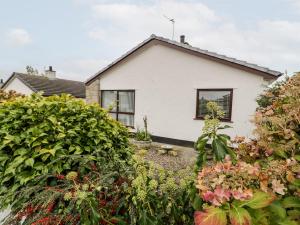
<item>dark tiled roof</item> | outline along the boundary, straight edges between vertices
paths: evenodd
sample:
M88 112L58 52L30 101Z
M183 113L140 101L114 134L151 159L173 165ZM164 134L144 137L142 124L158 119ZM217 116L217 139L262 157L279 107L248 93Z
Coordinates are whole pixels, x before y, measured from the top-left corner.
M229 57L205 50L186 44L175 41L165 38L157 36L153 34L147 39L120 57L88 79L85 84L88 84L99 76L104 72L112 67L133 53L137 50L154 40L160 41L166 44L171 47L176 47L193 52L198 53L198 54L220 62L223 62L227 64L236 65L241 68L249 69L255 73L256 72L259 74L268 78L276 79L282 75L282 73L278 71L272 70L266 67L264 67L244 61Z
M50 79L44 76L38 75L31 75L20 73L13 73L13 75L5 82L4 86L14 77L18 78L25 84L35 92L43 92L43 96L59 95L60 94L65 93L73 95L74 97L81 98L85 98L85 86L84 82L75 81L56 78L52 79Z

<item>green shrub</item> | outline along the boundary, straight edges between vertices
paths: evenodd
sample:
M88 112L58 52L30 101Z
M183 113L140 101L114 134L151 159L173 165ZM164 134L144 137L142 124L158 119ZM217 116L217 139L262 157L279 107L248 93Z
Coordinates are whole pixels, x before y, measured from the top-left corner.
M276 95L271 91L267 91L264 95L273 96L270 106L257 110L255 117L255 122L256 126L255 133L257 136L258 145L265 150L268 155L274 155L281 158L286 158L293 157L296 155L300 155L300 72L292 77L279 87Z
M281 81L277 81L270 87L266 90L260 95L259 96L256 100L259 107L258 109L262 109L267 108L267 107L272 105L273 101L279 96L281 87L287 83L288 79L285 79Z
M195 225L215 224L222 225L234 224L245 225L253 224L274 225L281 225L286 224L293 225L300 224L300 147L300 113L300 73L291 78L283 84L273 88L266 92L259 102L260 106L256 112L255 121L256 129L255 131L257 139L251 140L247 140L243 137L239 137L235 138L234 152L237 156L235 160L229 152L222 152L222 146L216 145L218 153L225 157L215 157L216 161L204 164L206 157L200 159L201 165L196 184L198 190L197 194L202 203L202 208L195 212ZM200 149L206 150L204 146L205 142L202 137L198 141L197 146L202 147ZM209 135L215 135L214 129L207 129ZM212 128L217 127L215 123L210 123ZM214 147L212 142L212 148L214 153Z
M189 187L191 183L195 178L194 174L190 167L177 171L167 171L162 167L151 162L148 162L137 156L135 166L135 175L129 190L129 196L128 200L129 208L130 224L147 225L165 224L174 225L193 224L193 209L190 203L190 198Z
M127 169L129 163L132 155L132 151L129 147L127 129L118 122L112 119L105 110L101 109L98 105L87 105L83 101L71 97L67 95L60 96L54 96L45 98L37 94L31 96L0 104L0 209L3 209L10 205L14 208L20 204L21 199L17 199L17 194L25 185L28 187L34 184L37 178L42 175L49 174L65 174L71 171L76 171L84 175L88 170L80 158L101 164L105 163L108 164L106 168L107 172L113 172L120 173ZM48 179L46 185L55 185L56 180Z
M21 198L28 196L33 196L7 217L3 225L19 224L22 219L22 225L48 225L59 224L63 225L72 224L82 224L86 225L101 224L127 224L128 219L127 212L124 204L126 201L125 197L128 184L128 178L118 176L107 167L108 163L99 165L90 164L86 161L86 165L92 170L83 176L79 173L74 171L69 172L66 176L62 175L52 176L54 175L47 175L37 178L34 186L23 188L17 195ZM54 186L47 186L43 185L44 181L49 178L57 180Z

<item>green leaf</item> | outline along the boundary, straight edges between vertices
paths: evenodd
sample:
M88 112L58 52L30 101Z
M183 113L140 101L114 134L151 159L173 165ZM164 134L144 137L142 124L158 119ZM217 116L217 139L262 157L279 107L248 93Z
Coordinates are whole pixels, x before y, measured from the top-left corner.
M295 155L294 158L298 161L300 161L300 155Z
M237 207L233 205L232 209L229 210L229 218L232 225L250 225L251 223L251 217L247 210L243 208L239 207Z
M212 207L207 209L203 212L201 211L196 211L194 215L195 223L195 225L227 225L227 223L226 212L223 210L219 208L216 208Z
M291 183L297 187L300 187L300 179L296 179Z
M295 207L296 208L300 208L300 198L298 197L294 197L290 196L292 197L287 197L283 199L282 204L284 208L291 208Z
M258 209L263 208L269 205L274 201L275 197L272 195L271 194L259 191L255 193L254 193L253 197L249 200L242 202L242 205L241 203L240 207L245 206L247 206L253 209Z
M53 115L52 115L48 117L48 120L52 122L52 124L56 124L57 122L57 120L55 116Z
M283 208L279 201L275 201L268 207L271 212L272 212L275 217L279 217L281 219L287 218L285 217L287 216L285 208Z
M40 152L40 154L44 154L48 153L52 155L53 157L55 154L56 150L54 149L42 149L38 152Z
M198 210L202 209L202 204L203 204L202 200L198 194L197 194L194 196L193 205L194 210Z
M232 127L228 125L226 125L218 127L218 130L225 129L232 128Z
M300 217L300 209L298 208L296 208L292 210L288 210L288 217L291 219L299 219Z
M206 138L204 139L199 139L196 144L196 150L201 151L203 151L204 150L206 145L208 141L208 139Z
M32 158L30 158L25 161L25 165L32 167L33 167L34 163L34 159Z
M286 219L283 221L278 222L278 225L299 225L296 221L288 220L290 219Z
M285 159L288 158L288 157L285 151L281 150L275 150L274 152L276 155Z
M224 159L226 155L226 149L223 144L222 144L220 140L216 139L215 138L212 142L212 148L218 162L219 161L220 161Z

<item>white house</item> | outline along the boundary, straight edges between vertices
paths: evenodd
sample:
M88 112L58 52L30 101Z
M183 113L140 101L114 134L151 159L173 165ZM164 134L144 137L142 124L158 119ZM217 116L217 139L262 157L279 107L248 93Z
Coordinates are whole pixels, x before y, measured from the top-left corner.
M25 95L29 95L36 92L43 92L43 96L48 96L65 93L70 94L78 98L85 98L85 86L83 82L61 79L56 77L56 73L51 66L46 70L44 75L33 75L21 73L14 72L2 86L2 89L6 91L13 90L17 92Z
M184 41L183 35L180 42L173 41L153 35L150 37L106 67L86 81L86 102L97 102L104 107L108 107L114 102L118 104L111 111L112 116L126 125L135 129L144 127L142 118L146 115L149 122L148 126L155 140L186 145L191 144L200 135L203 124L203 117L206 112L206 101L216 101L226 113L223 122L233 127L225 131L232 137L238 135L251 136L253 127L250 120L256 109L256 99L266 86L277 79L283 73L263 67L193 47Z

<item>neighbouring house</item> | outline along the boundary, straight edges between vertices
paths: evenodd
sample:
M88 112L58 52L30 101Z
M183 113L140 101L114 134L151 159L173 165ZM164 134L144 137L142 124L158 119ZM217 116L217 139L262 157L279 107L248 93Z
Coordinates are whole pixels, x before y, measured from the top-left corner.
M102 107L109 108L114 103L110 113L113 117L126 125L135 129L143 128L143 116L147 116L149 122L148 127L153 136L154 140L175 144L190 145L200 134L204 124L203 119L206 112L206 102L211 101L217 102L225 112L223 122L233 128L224 131L231 136L242 135L251 138L253 127L250 120L257 106L256 99L268 85L282 75L282 73L260 66L194 47L185 42L183 34L180 38L180 42L172 41L168 39L152 35L150 37L101 70L86 81L86 102L98 102Z
M45 74L39 75L33 75L21 73L14 72L3 85L2 87L5 91L14 90L19 93L27 95L37 92L42 92L44 97L45 96L58 95L64 93L70 94L77 98L85 98L85 86L84 82L62 79L56 77L56 73L51 66L45 72Z

